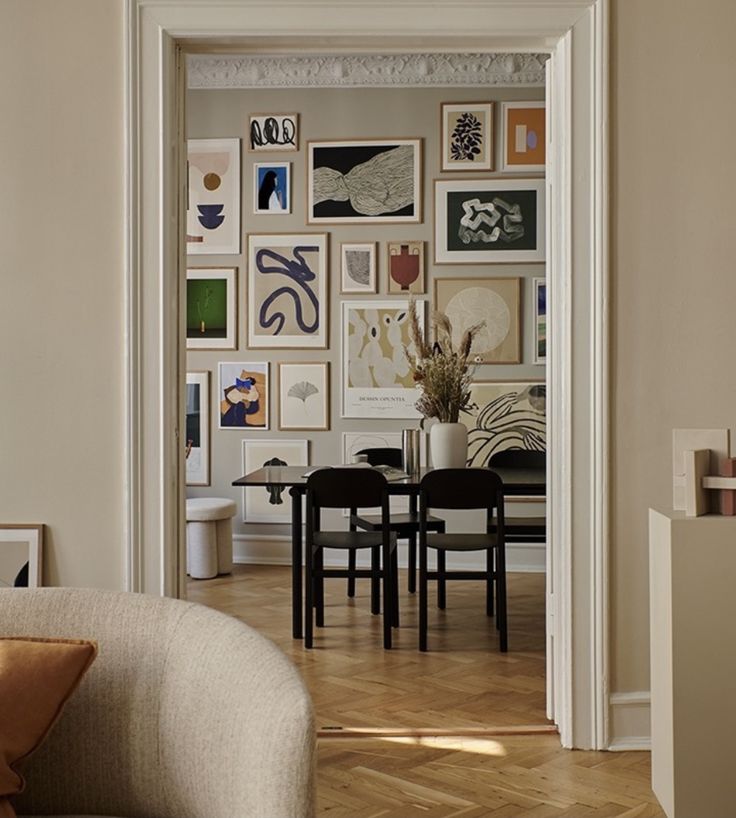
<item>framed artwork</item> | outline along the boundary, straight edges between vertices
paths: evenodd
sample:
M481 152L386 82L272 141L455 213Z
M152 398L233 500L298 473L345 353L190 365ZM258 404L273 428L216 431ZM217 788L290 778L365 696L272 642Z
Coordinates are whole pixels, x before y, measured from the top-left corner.
M237 349L236 268L189 268L187 272L186 299L186 349Z
M189 371L186 377L186 484L193 486L209 486L210 480L210 371Z
M421 179L421 139L392 139L388 140L316 141L308 142L307 222L312 223L417 223L422 222Z
M342 416L366 418L420 418L415 406L420 393L413 381L404 348L412 346L409 333L408 301L363 300L359 301L344 301L342 305ZM424 330L424 301L417 301L417 315Z
M543 179L493 179L435 180L435 264L450 264L509 262L543 262L545 258L545 183Z
M468 466L481 467L486 466L492 454L509 449L546 451L546 386L544 381L480 381L471 385L471 401L475 408L469 413L461 413L460 419L468 427Z
M240 139L192 139L187 141L188 175L188 200L186 241L188 254L240 254Z
M43 525L35 524L0 524L0 588L29 588L40 587L42 583L42 567Z
M280 440L242 440L242 462L243 474L247 474L257 469L269 466L308 466L308 440L298 440L278 439ZM280 486L243 488L243 522L274 523L291 523L291 503L287 487Z
M376 242L368 243L341 243L341 293L376 293L377 286Z
M265 362L219 362L219 429L232 429L265 430L269 428L269 364Z
M520 278L436 278L434 284L434 308L448 316L453 328L453 345L458 346L465 331L474 324L485 322L484 326L475 337L471 349L472 360L476 363L511 364L521 363L520 302Z
M387 260L388 292L405 294L410 293L419 294L425 292L424 255L424 241L395 241L387 243Z
M258 152L275 151L298 151L298 143L299 117L297 113L275 114L251 114L249 120L248 147L250 151Z
M330 404L329 381L329 362L278 363L279 393L279 430L320 430L325 431L329 429L329 408Z
M272 162L270 163L253 163L253 181L254 191L253 210L254 214L287 215L291 213L291 162Z
M248 346L254 348L328 348L328 249L327 234L308 234L249 234L248 239Z
M546 364L546 282L544 278L534 278L535 329L534 352L534 363L539 364Z
M441 105L441 171L493 171L493 155L494 151L493 138L493 102L471 102L467 103L445 103Z
M525 101L523 102L502 102L502 132L503 136L502 159L502 171L544 172L546 165L545 101Z

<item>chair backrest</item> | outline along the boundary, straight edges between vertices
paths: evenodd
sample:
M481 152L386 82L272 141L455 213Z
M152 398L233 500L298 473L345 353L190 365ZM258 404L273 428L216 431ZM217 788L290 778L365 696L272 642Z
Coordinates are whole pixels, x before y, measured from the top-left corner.
M403 468L403 457L401 448L382 447L366 448L356 453L367 455L368 463L372 466L384 465L400 469Z
M484 508L490 511L503 508L503 485L500 477L488 468L453 468L449 469L435 469L427 473L420 482L420 506L425 509L477 509Z
M546 466L546 451L515 449L508 449L503 451L493 454L489 460L488 464L490 468L544 469Z
M369 468L325 468L312 473L307 479L307 506L312 509L327 508L382 507L387 493L387 481L382 474Z

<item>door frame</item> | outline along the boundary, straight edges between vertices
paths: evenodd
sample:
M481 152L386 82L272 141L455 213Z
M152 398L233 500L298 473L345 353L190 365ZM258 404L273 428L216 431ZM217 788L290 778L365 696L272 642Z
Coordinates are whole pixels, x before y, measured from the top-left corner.
M548 436L547 662L548 713L558 726L563 747L608 748L609 697L608 684L609 394L608 159L608 0L448 0L440 5L429 0L218 0L126 0L126 363L126 589L175 597L184 595L184 462L180 434L184 417L185 354L182 297L185 265L183 208L186 197L183 148L184 50L230 43L243 50L401 52L548 52L547 268L549 311L547 382Z

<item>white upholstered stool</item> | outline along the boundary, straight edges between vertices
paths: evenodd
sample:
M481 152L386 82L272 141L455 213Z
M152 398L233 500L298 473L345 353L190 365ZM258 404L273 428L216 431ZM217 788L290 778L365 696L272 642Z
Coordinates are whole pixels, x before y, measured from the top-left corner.
M236 512L236 505L234 501L222 498L190 498L186 500L187 540L187 572L192 578L201 579L212 578L219 574L231 573L233 565L232 518Z

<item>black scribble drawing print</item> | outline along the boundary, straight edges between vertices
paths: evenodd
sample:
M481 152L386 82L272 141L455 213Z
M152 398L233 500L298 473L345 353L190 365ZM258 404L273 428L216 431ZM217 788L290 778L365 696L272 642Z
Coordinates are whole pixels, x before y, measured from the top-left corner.
M471 113L464 113L459 118L451 136L451 143L450 148L452 161L474 161L481 151L482 133L482 127L480 121Z

